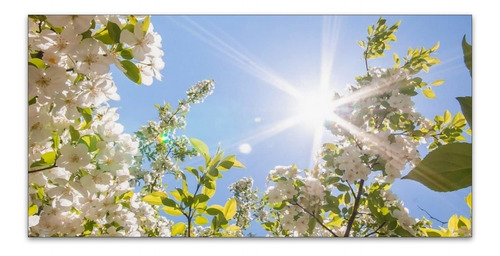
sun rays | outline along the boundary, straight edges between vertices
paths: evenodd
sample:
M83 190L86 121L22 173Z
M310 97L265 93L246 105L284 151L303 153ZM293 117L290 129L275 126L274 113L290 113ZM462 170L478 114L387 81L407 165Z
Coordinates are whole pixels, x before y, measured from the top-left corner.
M323 135L327 132L324 126L325 121L332 121L378 151L390 156L395 154L390 151L391 147L377 137L352 124L335 113L336 108L347 106L365 98L377 95L386 91L384 87L393 86L389 84L382 84L362 88L349 95L333 100L333 94L331 81L336 52L336 48L341 28L341 17L323 17L321 35L321 51L319 67L319 84L310 86L308 91L300 91L298 86L278 75L265 66L256 58L244 53L244 49L239 46L238 42L212 24L205 21L202 25L187 17L182 17L183 23L179 22L172 18L172 20L194 36L219 52L233 64L269 85L283 92L293 100L294 106L282 106L291 109L289 116L285 116L281 119L248 134L242 135L238 138L229 138L229 150L236 150L243 145L250 148L286 130L298 125L306 126L313 137L309 161L309 168L313 167L316 153L325 141ZM247 154L252 150L246 150Z

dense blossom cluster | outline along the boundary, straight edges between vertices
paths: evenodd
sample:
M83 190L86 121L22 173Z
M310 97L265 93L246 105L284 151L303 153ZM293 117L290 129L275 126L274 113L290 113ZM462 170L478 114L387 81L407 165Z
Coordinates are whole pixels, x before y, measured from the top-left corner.
M228 186L230 191L233 195L236 200L237 204L237 211L235 217L236 221L236 225L244 229L250 226L250 222L255 218L251 213L258 210L257 202L258 198L257 191L253 187L253 179L245 177Z
M419 130L428 131L434 124L414 110L412 97L403 90L412 85L412 78L408 70L395 68L391 69L371 68L364 79L358 79L358 85L351 88L351 94L338 99L349 105L349 111L344 111L345 107L336 109L339 118L327 123L327 127L337 138L336 144L324 148L320 155L325 157L326 162L319 161L314 171L306 171L306 177L301 177L294 166L278 166L270 172L268 180L275 183L268 188L266 193L268 202L272 205L287 205L279 210L271 209L284 231L279 235L298 236L308 235L317 236L330 235L345 236L347 221L339 222L338 213L322 216L323 223L328 224L329 234L319 225L308 226L310 220L316 217L321 208L332 209L333 203L353 207L355 192L351 185L357 184L361 181L367 181L371 177L375 178L377 184L389 184L401 176L407 164L414 166L421 160L417 149L431 134L421 131L416 137L412 132ZM388 208L391 215L402 228L415 235L414 226L420 221L411 217L401 201L391 198L385 198L386 205L379 206ZM376 221L370 215L370 210L366 205L360 204L357 211L365 214L358 216L355 222L375 225ZM338 186L344 186L338 195ZM349 230L351 236L355 231ZM376 174L377 169L382 173ZM347 211L340 214L346 215Z
M139 153L139 143L133 135L123 133L124 127L118 123L117 109L109 107L107 100L120 100L116 86L109 72L111 64L115 64L121 70L125 70L121 63L123 59L117 52L117 48L130 49L142 76L142 83L149 85L153 81L147 76L161 79L159 72L163 67L161 44L161 39L150 24L147 30L143 31L142 21L132 17L78 16L34 16L29 18L29 48L28 87L30 103L28 108L29 146L28 156L29 172L29 203L30 207L29 236L144 236L153 235L170 236L170 222L160 215L154 207L141 201L130 182L135 178L129 171ZM111 22L122 30L120 42L105 43L99 36L99 31L111 26ZM133 36L125 27L135 20Z

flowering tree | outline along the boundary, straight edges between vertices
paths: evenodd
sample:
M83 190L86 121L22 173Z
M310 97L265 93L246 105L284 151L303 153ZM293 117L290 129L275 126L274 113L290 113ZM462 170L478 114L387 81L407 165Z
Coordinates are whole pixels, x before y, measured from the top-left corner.
M415 111L412 99L420 90L427 98L434 98L434 92L417 74L422 70L427 71L440 61L431 56L439 47L411 49L403 60L394 54L395 67L387 69L369 67L367 60L382 57L390 41L394 41L399 22L389 27L382 18L375 25L369 26L367 41L360 41L367 73L356 78L357 85L352 87L349 95L335 95L335 117L325 125L339 139L334 143L325 143L315 168L301 170L295 165L277 166L268 174L268 189L263 194L253 187L253 178L240 179L228 188L234 194L224 205L208 204L216 190L217 180L223 177L222 173L233 168L245 168L234 155L226 156L219 147L212 155L208 146L200 140L176 134L186 126L185 119L192 104L201 103L215 88L212 80L200 81L186 92L187 96L174 109L170 104L156 105L159 121L150 121L133 135L124 133L115 109L106 102L120 98L109 70L113 64L136 84L152 85L153 78L161 80L162 61L161 38L154 30L149 17L123 16L29 16L28 72L29 186L29 236L242 236L253 220L257 220L273 236L470 236L471 219L461 216L451 216L447 229L435 230L428 219L414 219L390 188L393 181L400 178L413 179L436 191L452 191L471 185L471 145L462 142L467 122L471 128L471 97L458 98L465 116L459 112L452 117L449 111L430 120ZM179 168L181 163L192 157L204 158L204 166ZM464 156L450 168L442 161L454 153ZM427 143L428 138L430 153L422 160L416 146ZM466 66L471 70L470 46L463 38ZM164 184L167 175L172 175L179 184ZM407 164L414 168L406 177L400 177ZM182 216L183 221L175 223L165 216ZM437 86L444 82L439 79L431 84ZM471 195L466 201L471 208Z

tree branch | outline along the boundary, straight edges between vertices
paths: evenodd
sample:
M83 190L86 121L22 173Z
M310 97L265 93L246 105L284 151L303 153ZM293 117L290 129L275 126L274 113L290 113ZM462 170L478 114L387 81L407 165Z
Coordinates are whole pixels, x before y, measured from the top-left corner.
M344 237L348 237L352 227L354 221L357 214L357 211L359 207L360 199L361 195L363 191L364 180L362 178L359 184L359 186L358 193L355 199L355 203L353 207L353 211L352 214L349 219Z
M383 222L376 230L366 235L365 236L365 237L369 237L369 236L374 234L377 233L378 235L378 230L380 230L386 223L387 222Z
M295 201L290 203L293 205L295 205L302 209L305 212L314 218L316 221L318 223L329 232L335 237L338 237L333 231L323 224L324 223L320 220L313 214L299 204L297 204L299 203Z

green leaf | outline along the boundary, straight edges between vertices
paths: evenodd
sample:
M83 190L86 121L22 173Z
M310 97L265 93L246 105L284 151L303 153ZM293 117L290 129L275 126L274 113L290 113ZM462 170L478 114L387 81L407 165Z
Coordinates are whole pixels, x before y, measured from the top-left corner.
M462 42L462 46L464 57L464 62L466 66L469 71L471 76L472 76L472 46L466 42L466 35L464 35L463 38Z
M208 173L210 176L217 177L218 177L219 173L216 167L212 166L208 169Z
M440 42L439 41L436 43L437 44L433 46L430 50L431 52L435 52L439 47L440 46Z
M223 159L219 164L217 168L217 169L221 171L225 171L233 167L234 164L236 159L235 155L231 155Z
M470 209L472 208L472 196L470 192L467 197L466 196L465 200L467 204Z
M368 35L372 35L373 33L373 26L368 26Z
M52 149L53 147L54 151L57 151L59 149L60 141L60 137L56 131L54 131L52 132L53 136L52 140L53 144L52 142Z
M401 178L404 179L411 179L421 183L430 189L435 191L442 192L454 191L460 189L468 187L472 185L472 144L468 143L452 143L440 147L431 152L407 175Z
M93 152L97 150L98 149L97 144L101 139L100 138L98 135L85 135L81 137L80 138L78 142L79 143L85 144L87 147L89 152Z
M436 98L435 95L435 94L431 88L430 87L428 88L424 88L422 91L425 97L432 99Z
M220 205L215 204L213 205L212 205L206 209L207 214L212 215L219 215L224 216L224 207L223 207Z
M472 120L473 122L472 115L472 97L468 96L469 97L459 97L455 98L459 101L461 108L462 112L466 119L468 124L472 129Z
M444 114L444 119L443 123L446 124L450 122L451 120L451 115L450 111L446 110Z
M178 216L183 215L182 211L174 207L169 206L165 206L162 208L164 212L172 216Z
M228 227L227 226L226 230L232 232L241 230L241 227L234 225L232 225Z
M224 212L223 212L226 219L229 220L236 214L237 203L235 199L234 198L230 198L226 203L224 207Z
M124 49L120 52L120 56L123 58L128 60L133 59L133 54L131 49Z
M234 163L232 167L237 168L246 168L242 163L237 160L234 160Z
M46 66L46 65L42 59L36 58L31 58L28 62L29 66L30 64L40 69L44 69Z
M207 156L209 155L209 150L207 145L202 141L198 139L194 138L190 138L189 141L190 139L191 144L195 149L198 152L202 155Z
M80 130L84 130L89 128L92 122L92 114L93 112L91 108L89 107L85 107L87 108L78 108L78 110L82 115L85 121L85 123Z
M460 127L465 126L466 122L466 120L463 114L459 112L454 116L454 117L452 121L452 125L456 127Z
M184 232L186 228L186 224L182 222L175 224L172 228L171 236L176 236L176 235L184 233Z
M135 64L130 61L126 60L124 60L120 62L122 66L122 67L127 71L123 73L132 81L138 84L142 83L141 82L141 76L140 72L138 68Z
M194 197L194 203L195 205L206 202L207 201L211 198L210 197L204 194L199 194Z
M340 183L339 182L336 186L339 191L350 191L350 189L347 185Z
M173 208L177 207L178 209L178 207L174 200L171 199L166 197L162 197L161 199L162 205L170 207L175 207Z
M182 201L182 200L184 197L184 193L181 194L182 190L176 189L178 190L174 190L170 191L170 194L178 201Z
M108 27L103 27L95 33L94 38L104 43L105 44L110 45L114 44L114 40L111 37L107 28Z
M194 223L198 225L204 225L208 223L209 223L208 219L203 216L199 216L195 218Z
M445 80L440 79L442 80L437 80L431 83L432 85L437 86L442 85L443 84Z
M142 29L144 33L145 32L148 30L150 23L150 16L146 16L143 21Z
M28 104L28 106L35 104L37 101L37 96L32 97L34 98L29 99Z
M49 166L54 165L56 158L56 153L52 151L45 153L41 156L41 160L43 161L45 165Z
M120 37L121 31L120 27L116 24L110 21L108 21L107 26L106 24L109 34L110 38L116 43L120 43Z
M34 204L30 206L28 210L28 212L29 216L31 216L37 213L38 211L38 206L35 204Z
M157 205L161 206L165 205L162 203L162 198L167 198L167 196L165 193L159 194L154 194L157 192L150 194L143 197L142 200L143 201L152 205Z
M214 195L216 190L215 189L215 182L213 182L213 188L210 188L206 186L203 186L202 190L202 194L204 194L208 196L210 198ZM209 178L208 180L210 180Z

